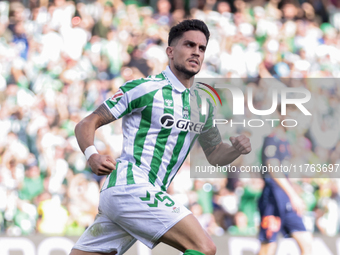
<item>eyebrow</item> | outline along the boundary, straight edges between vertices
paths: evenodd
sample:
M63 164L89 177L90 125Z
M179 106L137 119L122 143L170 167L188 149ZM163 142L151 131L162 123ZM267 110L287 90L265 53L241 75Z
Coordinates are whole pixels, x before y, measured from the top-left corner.
M197 43L193 41L189 40L186 40L182 43L185 44L190 43L196 45L197 45ZM206 49L206 45L200 45L200 47L201 47L205 50Z

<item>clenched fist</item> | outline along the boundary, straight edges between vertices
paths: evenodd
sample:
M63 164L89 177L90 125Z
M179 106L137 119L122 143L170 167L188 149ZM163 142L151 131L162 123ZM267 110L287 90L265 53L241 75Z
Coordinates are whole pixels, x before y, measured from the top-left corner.
M249 138L244 135L241 135L237 137L230 137L230 141L231 141L233 147L241 154L249 154L247 153L251 152L251 146Z
M110 174L113 170L116 170L116 162L111 156L107 155L94 154L89 157L88 162L93 172L94 173L99 176L102 175L106 175Z

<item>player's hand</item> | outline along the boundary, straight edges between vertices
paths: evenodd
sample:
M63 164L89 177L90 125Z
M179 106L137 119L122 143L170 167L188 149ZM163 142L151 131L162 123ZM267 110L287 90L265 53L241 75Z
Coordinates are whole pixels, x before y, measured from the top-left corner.
M302 215L305 210L305 204L303 200L297 195L294 195L290 197L290 202L293 210L300 216L302 216Z
M93 172L94 173L99 176L103 175L107 175L111 173L114 170L116 170L116 162L112 157L108 155L92 154L90 158L89 157L88 162Z
M237 137L230 137L230 141L231 141L233 147L241 154L247 154L252 151L249 138L244 135L241 135Z

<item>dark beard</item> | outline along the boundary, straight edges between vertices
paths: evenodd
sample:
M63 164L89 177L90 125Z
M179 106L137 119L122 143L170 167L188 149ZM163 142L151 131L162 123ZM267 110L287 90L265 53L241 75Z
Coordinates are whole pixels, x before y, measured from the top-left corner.
M174 66L176 69L178 71L182 73L188 77L185 78L189 78L188 79L192 77L198 73L200 71L194 72L190 71L187 69L182 65L178 65L174 64Z

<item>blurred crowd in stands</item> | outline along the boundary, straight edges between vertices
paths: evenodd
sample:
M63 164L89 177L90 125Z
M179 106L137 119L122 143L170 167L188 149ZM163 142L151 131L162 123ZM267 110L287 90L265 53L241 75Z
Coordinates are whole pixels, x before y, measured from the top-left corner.
M74 137L74 128L77 123L117 91L125 81L158 73L165 69L168 60L165 51L170 27L185 18L195 18L205 21L210 30L211 36L205 56L205 61L199 77L239 78L243 89L250 86L254 88L254 100L257 109L267 109L271 102L266 96L270 88L270 84L255 85L256 79L270 77L280 79L304 81L309 78L340 78L340 2L336 0L233 0L226 1L208 0L152 0L148 1L94 0L26 0L26 1L0 1L0 234L16 236L38 233L56 235L80 235L93 220L97 212L100 188L105 178L93 175ZM190 179L190 163L187 159L169 189L169 193L190 208L211 235L256 235L260 221L257 206L257 200L261 194L264 183L261 178L238 178ZM311 92L316 105L313 110L313 123L309 122L291 134L291 140L297 144L292 153L294 162L303 163L340 164L339 122L340 102L340 88L336 79L329 82L303 83ZM338 234L340 222L340 180L333 178L302 178L291 180L306 204L305 222L309 230L331 236ZM119 157L123 145L120 119L111 124L101 127L96 134L95 145L99 152ZM247 131L252 140L253 154L240 158L234 165L260 165L261 146L267 130L260 135Z

